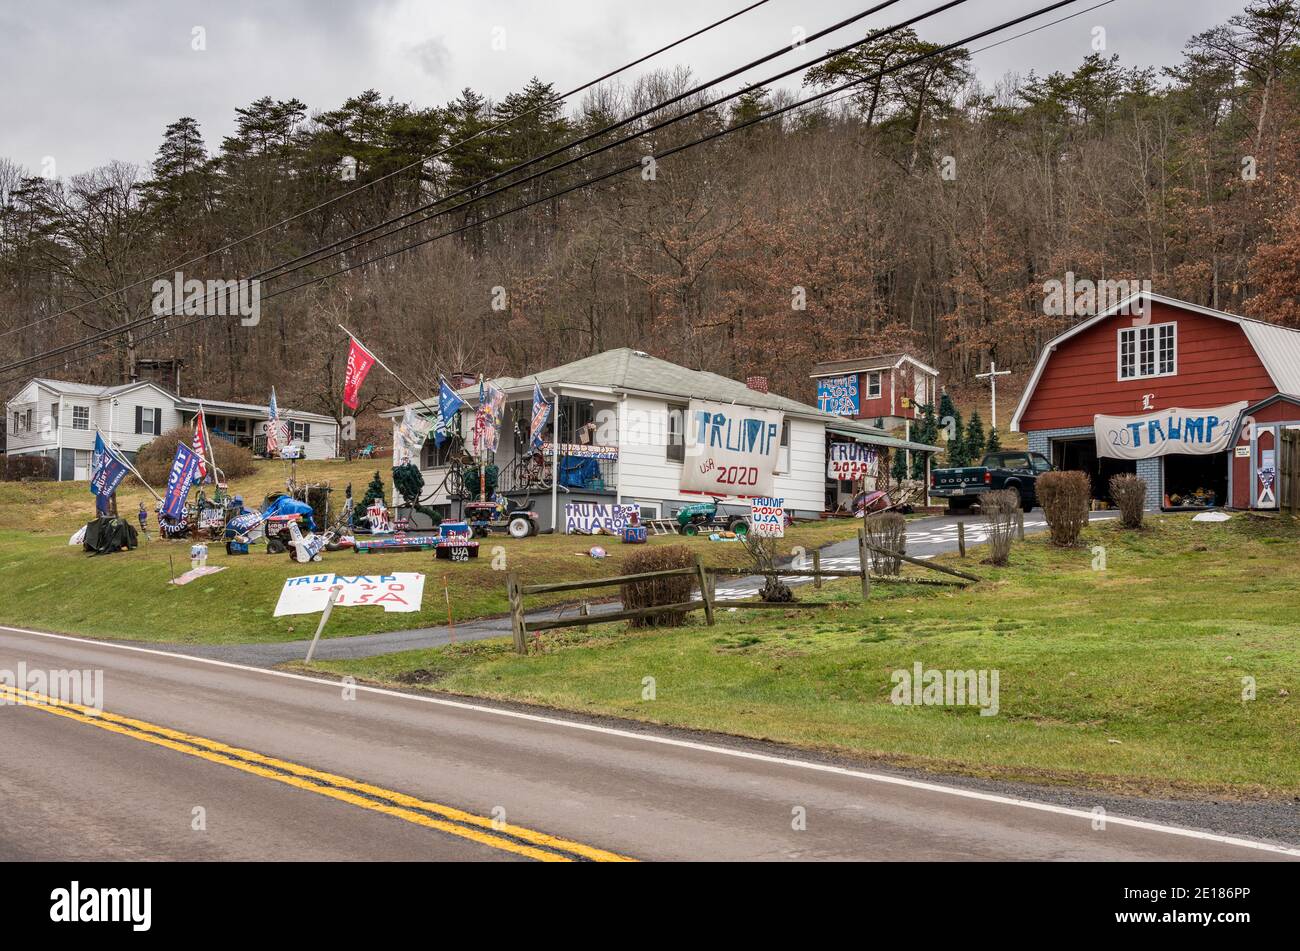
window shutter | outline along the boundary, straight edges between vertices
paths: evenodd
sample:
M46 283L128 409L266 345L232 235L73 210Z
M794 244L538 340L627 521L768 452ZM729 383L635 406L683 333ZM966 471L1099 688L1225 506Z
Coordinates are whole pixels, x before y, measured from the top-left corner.
M309 442L311 438L311 430L310 423L304 423L302 427L302 438L304 442Z
M143 408L139 406L135 406L135 434L144 434L143 423Z
M161 409L154 409L154 435L161 435Z

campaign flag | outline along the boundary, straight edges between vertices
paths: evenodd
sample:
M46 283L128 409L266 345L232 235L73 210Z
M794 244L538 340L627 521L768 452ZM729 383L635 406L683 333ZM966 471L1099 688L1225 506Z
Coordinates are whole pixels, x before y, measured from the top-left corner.
M468 405L450 386L444 378L440 377L439 410L439 416L435 430L435 440L439 447L450 434L451 420L460 409Z
M418 454L425 440L428 427L427 421L421 418L412 408L408 407L397 427L396 437L399 445L399 458L404 462L418 459Z
M97 432L92 458L92 471L89 490L100 499L106 499L114 493L129 471L128 466L115 452L104 443L102 435Z
M203 410L201 406L195 419L195 429L191 447L198 456L197 481L201 482L207 473L206 457L208 453L206 434L206 427Z
M197 470L198 457L191 448L179 443L169 472L167 486L165 490L161 512L163 516L177 520L183 515L186 501Z
M346 406L355 411L359 404L359 390L369 372L378 360L354 337L350 337L350 345L346 365L343 401Z
M551 412L551 404L545 400L539 385L535 382L533 401L531 425L531 445L533 449L540 449L543 442L543 430Z
M475 417L474 442L475 455L483 460L488 453L497 451L505 404L505 392L491 383L486 383L480 380L480 398Z
M281 433L281 426L274 386L273 385L268 411L268 422L266 428L266 451L268 455L274 455L280 448L282 444Z

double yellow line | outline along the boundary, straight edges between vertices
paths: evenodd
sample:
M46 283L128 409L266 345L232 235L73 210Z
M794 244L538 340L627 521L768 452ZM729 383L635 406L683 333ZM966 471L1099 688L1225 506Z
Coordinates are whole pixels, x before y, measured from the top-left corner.
M179 752L311 792L521 856L545 862L597 861L604 862L635 861L628 857L519 826L498 821L380 787L147 722L65 702L21 688L0 684L0 700L15 703Z

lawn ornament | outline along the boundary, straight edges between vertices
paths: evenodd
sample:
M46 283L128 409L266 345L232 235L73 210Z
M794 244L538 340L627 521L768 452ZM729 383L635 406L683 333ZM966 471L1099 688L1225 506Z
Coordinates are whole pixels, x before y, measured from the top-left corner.
M465 520L476 537L486 537L494 531L506 531L512 538L520 539L538 534L540 530L539 517L532 509L533 502L522 505L497 494L491 500L466 502L464 506Z

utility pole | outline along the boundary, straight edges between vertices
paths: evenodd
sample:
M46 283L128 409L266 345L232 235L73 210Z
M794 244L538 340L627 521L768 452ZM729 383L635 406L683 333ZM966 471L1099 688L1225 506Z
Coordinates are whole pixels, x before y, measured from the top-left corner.
M1011 371L996 371L996 362L990 361L990 368L989 372L975 374L977 379L989 379L991 387L991 427L996 429L998 427L996 413L996 378L999 376L1010 375Z

